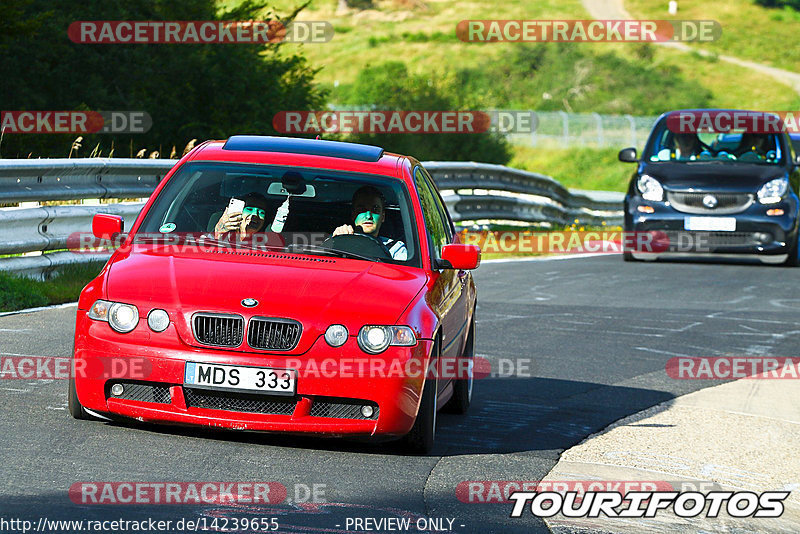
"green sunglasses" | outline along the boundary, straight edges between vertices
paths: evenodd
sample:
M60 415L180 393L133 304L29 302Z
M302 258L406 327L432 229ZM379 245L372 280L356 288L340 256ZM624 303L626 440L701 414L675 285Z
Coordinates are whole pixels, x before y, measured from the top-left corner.
M266 215L266 210L261 208L251 206L247 206L242 211L243 215L255 214L261 219L265 219Z

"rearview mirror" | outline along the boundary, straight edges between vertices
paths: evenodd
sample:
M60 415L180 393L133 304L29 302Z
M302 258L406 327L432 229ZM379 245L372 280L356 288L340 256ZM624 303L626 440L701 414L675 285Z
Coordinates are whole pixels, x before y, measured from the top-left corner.
M636 148L630 147L621 150L618 155L619 161L626 162L638 162L637 152Z
M461 244L449 244L442 247L441 254L442 265L439 267L461 270L471 270L475 269L479 266L481 253L479 247L475 245Z
M92 231L95 237L101 239L112 240L116 238L118 234L122 233L124 225L124 221L122 217L108 214L95 214L92 220Z

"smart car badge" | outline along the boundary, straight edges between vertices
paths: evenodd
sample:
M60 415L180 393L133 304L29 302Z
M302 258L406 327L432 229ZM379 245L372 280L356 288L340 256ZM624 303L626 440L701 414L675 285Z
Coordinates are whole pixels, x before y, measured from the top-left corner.
M710 209L717 207L718 203L718 199L713 195L707 195L703 197L702 201L703 205Z
M242 306L250 308L254 307L258 305L258 301L256 299L252 298L246 298L241 301Z

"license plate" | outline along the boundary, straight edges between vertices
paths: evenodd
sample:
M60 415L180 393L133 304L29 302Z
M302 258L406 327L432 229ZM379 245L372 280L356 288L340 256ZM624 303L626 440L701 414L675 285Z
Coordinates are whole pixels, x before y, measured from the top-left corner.
M698 231L735 231L736 227L736 219L733 217L685 217L684 226L685 230Z
M289 369L280 369L187 362L185 366L184 384L195 388L242 391L250 391L267 393L279 395L294 395L296 391L296 371Z

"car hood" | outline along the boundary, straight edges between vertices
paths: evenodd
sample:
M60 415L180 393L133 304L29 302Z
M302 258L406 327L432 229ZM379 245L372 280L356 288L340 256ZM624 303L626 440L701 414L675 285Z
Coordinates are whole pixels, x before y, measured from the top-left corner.
M201 346L193 337L190 318L197 311L240 314L247 320L253 316L290 318L302 322L303 330L299 345L287 354L298 354L306 351L331 323L344 324L353 336L363 324L395 324L401 314L426 283L427 277L422 269L383 263L307 255L226 251L171 254L154 245L146 250L118 254L107 275L107 293L109 300L136 304L143 319L152 307L168 310L182 340L191 346ZM250 309L240 303L246 298L256 299L259 303Z
M643 165L642 173L650 175L659 180L665 189L673 191L700 191L751 192L755 193L762 184L771 179L785 175L785 169L779 166L742 163L693 162L689 163L669 163L647 164Z

